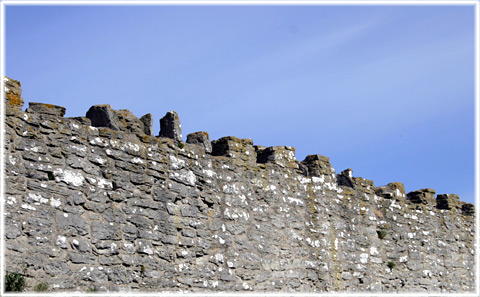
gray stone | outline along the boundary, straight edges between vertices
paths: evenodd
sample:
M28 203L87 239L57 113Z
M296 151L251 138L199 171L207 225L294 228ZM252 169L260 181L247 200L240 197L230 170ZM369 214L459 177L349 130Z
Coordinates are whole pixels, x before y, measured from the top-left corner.
M95 260L95 258L93 255L76 253L77 252L70 252L69 255L69 259L72 263L77 264L93 264Z
M336 175L327 156L309 155L301 162L295 159L293 148L253 146L253 140L227 137L212 142L212 154L206 154L197 144L208 146L208 138L200 133L189 134L185 147L172 139L145 135L150 118L137 119L130 111L105 109L104 117L109 113L118 125L119 131L88 126L90 119L83 121L36 113L28 113L7 105L5 112L5 169L4 176L5 266L8 272L20 272L25 276L28 291L34 291L37 284L48 283L52 292L83 291L94 287L101 291L190 292L248 291L289 292L365 292L402 293L416 291L462 293L475 291L475 205L462 203L456 195L438 195L435 202L434 191L427 189L411 192L407 197L401 182L375 188L373 181L351 176L351 169ZM397 265L389 270L389 261ZM379 236L378 230L384 231L386 236Z
M212 145L207 132L201 131L200 132L196 132L188 134L186 143L197 144L203 147L206 153L211 153L212 151Z
M119 130L119 126L118 119L112 108L107 104L102 105L95 105L90 108L86 114L86 117L90 119L93 127L105 127L109 128L113 130Z
M422 189L415 191L410 192L407 194L407 198L414 203L429 204L433 204L435 200L435 191L432 189L425 188L427 189Z
M182 130L180 121L178 115L175 111L168 111L164 117L160 119L160 124L161 128L160 132L159 137L165 137L170 138L177 142L182 142Z
M143 130L144 134L149 135L153 135L153 118L151 113L148 113L141 117L140 120L142 122L144 126Z
M45 115L62 117L65 115L66 109L65 107L58 106L50 104L40 103L30 102L29 104L29 108L27 108L26 112L32 113L36 113Z
M446 209L448 210L454 208L459 208L463 207L459 199L459 196L454 194L438 194L436 199L437 205L435 206L439 209Z
M89 225L81 216L74 214L64 213L57 211L56 214L56 219L57 227L62 230L70 230L75 231L73 234L85 235L89 233L90 230Z
M20 94L22 94L21 83L18 81L5 76L3 78L5 86L5 98L6 102L5 106L7 109L11 108L17 110L21 110L22 106L23 108L24 101Z

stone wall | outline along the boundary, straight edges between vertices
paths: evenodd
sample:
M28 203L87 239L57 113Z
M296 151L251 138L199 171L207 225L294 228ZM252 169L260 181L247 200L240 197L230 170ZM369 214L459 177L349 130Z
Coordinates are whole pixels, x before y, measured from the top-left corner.
M295 149L287 146L267 147L253 145L253 140L226 137L210 142L207 132L192 133L182 143L180 123L176 112L169 112L161 121L161 137L153 136L151 114L138 119L127 110L116 111L105 105L92 106L86 117L64 118L65 108L46 104L31 103L24 113L19 82L6 78L5 128L5 271L24 274L29 291L40 283L48 284L49 290L88 291L185 291L194 292L217 291L319 292L334 291L459 292L475 290L474 207L459 200L457 195L436 195L430 188L407 193L400 182L376 188L372 181L353 176L351 168L337 174L326 156L310 155L302 162L295 160Z

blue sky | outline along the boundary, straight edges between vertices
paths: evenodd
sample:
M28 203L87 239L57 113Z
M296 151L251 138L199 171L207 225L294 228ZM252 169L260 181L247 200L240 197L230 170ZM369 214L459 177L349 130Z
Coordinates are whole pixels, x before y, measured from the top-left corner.
M457 193L463 201L474 202L474 6L323 6L6 6L6 75L22 82L25 101L50 103L67 107L67 116L82 116L92 105L108 103L115 109L129 109L137 116L153 113L155 135L159 130L159 120L168 110L177 110L182 122L184 139L191 132L208 131L212 140L228 135L253 139L254 143L266 146L287 145L295 147L297 159L302 160L309 154L321 154L329 157L337 172L352 167L354 175L373 180L377 186L397 181L405 183L407 191L433 187L438 193Z

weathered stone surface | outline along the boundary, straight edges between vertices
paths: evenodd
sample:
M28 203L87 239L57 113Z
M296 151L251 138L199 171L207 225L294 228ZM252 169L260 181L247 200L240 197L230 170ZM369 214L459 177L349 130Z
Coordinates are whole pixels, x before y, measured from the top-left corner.
M475 213L475 208L474 204L468 203L462 205L462 210L463 214L468 215L474 215Z
M307 174L310 176L314 176L319 177L324 175L328 175L334 173L333 169L330 163L330 159L328 157L317 154L315 155L307 155L302 164L306 166L307 168Z
M405 196L405 189L403 183L395 182L394 183L390 183L385 186L377 187L375 189L375 194L383 197L388 199L393 198L404 198Z
M141 117L140 120L143 124L144 125L143 130L144 134L149 135L153 135L153 119L152 114L148 113Z
M441 209L445 209L449 210L453 208L457 208L461 209L462 205L459 199L459 196L454 194L438 194L436 200L437 204L437 208Z
M5 98L6 100L5 105L7 109L10 108L17 110L21 110L23 106L24 102L23 98L21 97L22 91L21 87L21 83L18 81L5 76L3 79L4 79L5 89Z
M353 174L353 170L349 168L350 169L346 169L339 174L337 176L337 181L338 185L347 187L352 188L354 188Z
M320 155L308 155L302 163L295 159L293 148L253 146L253 140L224 137L212 142L212 154L207 154L208 137L200 132L187 135L188 145L179 145L180 139L146 136L149 119L138 119L127 111L104 108L102 117L112 116L119 130L90 126L90 120L60 118L60 114L47 116L7 107L5 119L5 191L4 195L5 225L5 266L8 272L21 272L26 278L27 290L32 292L38 283L49 283L49 291L86 291L96 287L99 291L202 292L245 292L249 291L290 292L365 292L402 293L417 291L461 293L475 291L475 205L460 202L457 195L435 195L434 190L426 189L412 192L406 197L403 184L397 182L375 188L373 181L353 176L350 169L336 175L328 158Z
M90 119L93 127L105 127L109 128L113 130L119 130L119 125L118 120L112 108L107 104L102 105L95 105L90 108L86 113L86 117Z
M295 148L286 146L279 146L275 147L268 147L262 150L257 150L257 163L265 163L269 162L277 164L283 167L292 167L297 168L298 166L295 161L296 161L295 156Z
M410 192L407 194L407 198L414 203L427 204L432 204L435 200L435 192L433 189L425 188L426 189L422 189L415 191Z
M53 105L52 104L38 103L30 102L26 112L33 113L37 113L45 115L55 116L62 117L65 115L66 109L65 107Z
M160 124L161 128L160 130L159 137L165 137L170 138L177 142L182 142L182 129L178 114L174 111L168 111L164 117L160 119Z
M210 141L208 133L203 131L199 131L201 132L195 132L187 135L187 143L196 144L197 144L201 145L204 149L206 153L210 153L212 152L212 148L211 141Z
M119 130L122 131L135 134L144 134L144 123L130 112L131 111L124 109L120 109L122 110L113 110L114 113L117 119L117 121L119 125Z

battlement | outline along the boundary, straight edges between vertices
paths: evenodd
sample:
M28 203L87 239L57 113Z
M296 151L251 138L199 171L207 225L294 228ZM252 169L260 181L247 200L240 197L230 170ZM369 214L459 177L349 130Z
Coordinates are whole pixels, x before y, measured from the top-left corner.
M312 153L300 162L295 157L295 148L288 146L266 147L254 144L253 140L229 136L211 141L207 132L202 131L188 134L184 143L179 115L171 110L160 119L160 132L154 137L152 114L146 114L138 118L127 110L114 110L108 104L92 106L84 116L65 118L65 107L32 102L24 112L20 82L5 77L5 107L6 269L10 272L20 271L28 264L27 283L31 289L39 282L47 282L53 290L85 290L93 287L101 291L130 290L163 291L248 291L252 290L317 292L334 291L470 291L474 289L474 205L463 202L454 194L437 194L430 188L406 193L403 183L394 182L376 188L373 181L353 176L353 169L347 169L336 175L328 157Z

